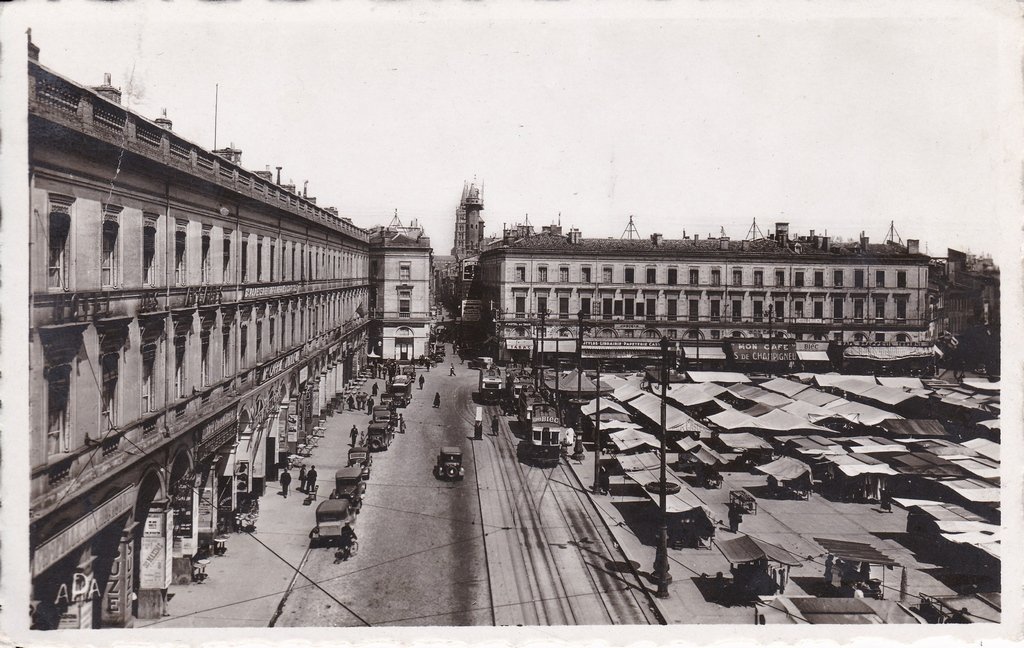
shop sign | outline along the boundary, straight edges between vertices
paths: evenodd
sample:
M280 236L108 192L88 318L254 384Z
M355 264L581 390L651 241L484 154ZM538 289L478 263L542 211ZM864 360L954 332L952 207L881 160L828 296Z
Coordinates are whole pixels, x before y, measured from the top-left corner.
M215 452L230 439L234 437L236 426L236 413L234 408L229 408L201 428L200 440L196 447L196 460L200 462Z
M151 510L145 521L140 545L140 588L145 589L165 589L170 586L172 578L172 543L168 541L167 532L172 512L169 508L162 510Z
M297 363L301 356L301 351L297 350L288 355L260 368L257 373L257 382L262 383L292 366Z
M97 581L91 574L87 574L77 570L72 576L70 587L68 583L62 583L58 589L54 602L54 606L64 606L93 600L101 597Z
M797 340L795 344L797 351L827 351L829 346L829 341L811 341Z
M616 338L608 338L604 339L594 339L584 340L583 348L599 349L603 347L629 347L641 349L656 349L660 350L660 339L653 339L635 340ZM672 343L670 348L676 345Z
M482 305L480 300L462 300L462 320L465 322L473 322L480 321L481 317Z
M136 488L129 486L93 510L87 515L37 548L32 556L32 572L34 576L40 574L77 546L89 539L104 527L122 514L131 510L135 503Z
M757 342L730 342L730 347L734 360L738 362L788 362L797 360L796 349L792 341L768 342Z
M243 294L243 299L246 300L258 298L291 294L295 292L298 288L296 284L285 284L281 285L273 285L251 286L245 287Z
M506 339L505 342L506 349L513 350L532 350L533 346L533 339Z
M126 531L118 544L118 552L112 564L109 578L106 585L101 613L103 627L125 627L131 615L131 588L134 583L134 542L131 531Z
M194 530L193 517L194 483L194 474L190 471L183 476L177 483L174 488L171 499L174 517L173 528L173 537L178 538L191 538Z
M200 492L197 514L199 530L202 532L211 532L215 529L214 516L213 490L210 486L205 484Z

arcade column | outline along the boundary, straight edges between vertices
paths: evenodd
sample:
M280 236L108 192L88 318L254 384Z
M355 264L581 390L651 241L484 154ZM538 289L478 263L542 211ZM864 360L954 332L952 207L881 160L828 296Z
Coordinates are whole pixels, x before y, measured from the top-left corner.
M166 614L167 593L172 577L172 512L168 501L156 501L150 506L148 514L142 525L138 556L139 566L138 578L139 582L137 606L137 616L141 619L157 619Z

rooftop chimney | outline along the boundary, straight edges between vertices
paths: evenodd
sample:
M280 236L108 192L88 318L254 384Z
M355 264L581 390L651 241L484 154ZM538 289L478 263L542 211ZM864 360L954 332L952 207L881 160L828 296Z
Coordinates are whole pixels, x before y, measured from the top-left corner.
M862 250L866 252L869 245L869 237L866 236L863 230L860 235L860 246Z
M576 228L571 228L568 234L568 240L570 244L579 244L581 240L581 232Z
M744 251L749 251L750 247L750 241L747 239L745 239L741 241L741 250Z
M228 147L212 151L213 153L222 157L234 164L241 164L241 150L234 147L232 142Z
M816 230L812 229L809 232L809 236L813 239L815 236L815 231Z
M777 222L776 224L775 235L776 241L779 245L784 247L787 246L789 235L789 226L788 222Z
M831 237L827 236L820 237L821 245L821 249L827 252L831 251L830 250L830 238Z
M663 235L660 233L654 233L651 235L651 239L655 247L662 245L663 241Z
M698 234L694 234L693 237L693 241L696 242L698 241L699 237L699 235Z
M324 208L325 210L335 216L339 216L339 212L337 208L333 206L329 206Z
M267 164L265 170L259 171L254 171L255 175L268 182L273 182L273 173L270 168Z
M162 128L169 131L172 130L172 122L167 116L167 109L163 107L161 116L154 120L155 123Z
M915 239L907 239L907 248L908 254L920 254L919 245L919 240Z
M729 248L729 244L730 240L729 237L720 237L720 249L726 252Z
M119 88L116 88L111 85L111 73L104 73L104 81L103 85L93 87L92 89L105 98L119 105L121 101L121 92Z
M26 32L27 36L28 56L29 59L38 62L39 58L39 47L33 44L31 37L31 27Z

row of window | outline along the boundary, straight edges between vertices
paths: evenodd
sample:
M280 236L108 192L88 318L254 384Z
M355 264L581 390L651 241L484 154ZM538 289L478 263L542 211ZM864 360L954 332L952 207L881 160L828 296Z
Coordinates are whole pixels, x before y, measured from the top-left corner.
M579 308L585 315L606 318L619 317L657 320L661 316L668 320L681 319L679 302L683 301L687 310L683 316L692 321L699 321L706 316L712 321L742 321L744 317L752 317L754 322L767 321L769 317L777 321L784 321L787 316L797 319L825 319L825 301L819 300L808 302L798 299L790 301L791 311L787 315L786 300L777 300L766 305L764 300L752 300L750 310L744 314L744 300L736 299L725 301L718 299L707 300L707 310L701 313L701 299L682 300L672 299L665 300L665 311L658 312L658 298L648 298L643 300L606 298L595 300L589 297L579 297ZM849 300L837 297L831 300L830 318L841 319L851 315L856 320L867 319L866 300L858 299ZM557 315L563 319L575 316L571 309L571 298L560 296L557 300ZM898 296L895 300L895 316L898 321L907 319L908 298ZM886 298L878 298L873 301L873 318L883 321L887 315ZM515 296L515 317L527 318L527 296ZM536 309L533 313L548 313L548 298L539 294L536 298ZM852 312L847 310L847 301L852 301ZM805 303L810 306L805 310Z
M342 300L330 299L326 302L307 308L281 309L275 314L254 314L252 320L238 323L237 330L232 324L222 325L218 333L212 325L193 335L190 330L173 336L171 343L173 352L166 375L170 378L170 397L173 403L191 396L193 387L203 389L289 349L301 347L304 342L334 328L341 319ZM62 365L46 370L47 456L70 451L69 405L72 401L71 365ZM121 415L126 413L122 407L123 386L121 376L126 358L119 350L101 355L100 408L100 434L120 424ZM165 382L159 376L165 357L164 341L157 339L144 340L137 358L140 380L138 396L139 409L131 415L131 420L155 412L161 407L155 390ZM187 351L196 345L192 355Z
M233 230L175 218L174 222L172 267L175 285L187 285L192 272L197 264L200 284L319 280L361 276L366 255L306 243L245 232L234 235ZM137 240L124 240L122 233L122 206L103 204L99 266L101 287L116 287L124 284L121 264L125 246L138 246L139 254L127 256L139 259L142 286L159 285L162 262L157 252L162 215L142 212L143 227ZM69 290L68 275L71 257L70 238L73 198L51 194L48 227L47 287ZM189 235L194 236L196 226L201 227L197 260L189 257ZM75 250L74 257L79 263L88 258L87 250Z
M718 341L724 337L742 338L750 334L740 330L728 331L713 329L706 332L702 330L669 328L664 330L664 335L671 339L683 338L693 340L709 339ZM889 334L880 331L870 334L862 332L846 333L839 331L833 331L831 338L836 341L851 340L855 342L893 342L911 342L910 336L905 333ZM605 327L595 332L592 337L603 338L628 338L659 339L662 335L662 331L655 329L638 330L634 329L617 330ZM790 334L779 330L774 337L792 339L799 341L828 341L829 337L826 333L818 332L810 334L798 333ZM535 339L529 330L521 327L507 331L508 337L516 338ZM560 329L555 337L564 338L574 338L578 335L572 329Z
M862 269L850 270L833 270L830 287L866 287L866 271ZM797 270L792 273L792 285L798 287L808 286L825 287L826 272L822 270L809 271ZM731 285L765 286L765 270L753 269L750 283L745 282L745 269L733 268ZM722 286L722 268L709 268L704 285ZM602 266L601 271L602 284L615 284L615 266ZM592 266L581 266L578 281L582 283L594 283L594 275ZM621 283L636 284L636 268L628 267L622 268ZM665 285L679 285L679 268L666 268ZM659 268L649 266L646 270L646 284L659 285ZM688 268L688 285L702 285L700 268ZM874 270L874 287L886 287L887 270ZM775 286L787 286L787 270L774 270ZM550 282L548 266L537 266L537 283ZM570 283L570 266L559 266L557 282ZM517 265L515 269L515 281L527 282L527 265ZM907 287L907 272L899 269L896 273L896 287ZM852 271L852 284L847 284L847 277Z

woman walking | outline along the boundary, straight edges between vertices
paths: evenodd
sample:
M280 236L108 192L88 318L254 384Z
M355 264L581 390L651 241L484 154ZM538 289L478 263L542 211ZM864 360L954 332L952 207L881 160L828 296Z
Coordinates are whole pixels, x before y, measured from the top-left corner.
M439 408L441 400L439 392L436 392L435 395L433 403L433 407L435 408Z

